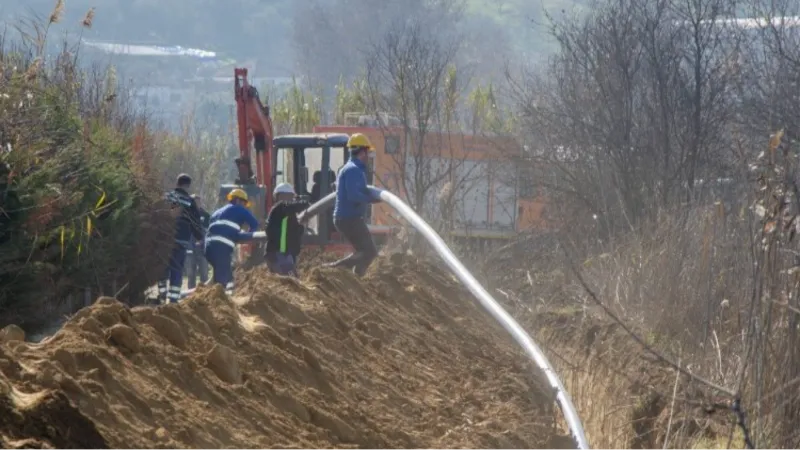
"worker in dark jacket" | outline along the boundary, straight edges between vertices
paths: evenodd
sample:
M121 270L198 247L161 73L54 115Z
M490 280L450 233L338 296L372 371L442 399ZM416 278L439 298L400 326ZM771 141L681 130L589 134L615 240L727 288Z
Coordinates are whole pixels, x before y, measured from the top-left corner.
M252 239L253 232L258 229L258 221L248 208L250 204L247 194L244 190L236 188L232 190L227 197L229 203L216 211L210 217L208 230L205 237L205 255L213 270L213 282L221 284L225 287L226 294L232 295L234 287L233 270L232 264L234 251L237 243ZM242 225L249 225L249 232L242 232Z
M380 202L379 198L373 196L367 188L366 175L367 162L374 147L366 136L360 133L356 133L351 136L347 144L350 154L350 160L344 165L339 173L337 180L336 198L334 210L334 224L337 229L353 247L356 252L331 265L338 267L344 267L352 270L359 276L363 275L371 263L378 254L365 220L365 216L368 204Z
M297 276L296 264L301 248L302 238L305 228L298 220L297 214L308 208L310 202L303 200L295 200L295 191L290 183L281 183L274 190L275 204L270 211L267 220L266 230L267 242L265 256L269 269L276 274Z
M205 284L208 279L208 263L204 255L204 242L201 240L194 240L192 248L193 256L192 260L195 265L195 274L199 274L201 284ZM197 205L199 213L202 228L204 235L209 226L210 214L202 207L202 203L199 197L195 193L191 196L195 201Z
M178 176L176 186L174 190L166 194L167 199L177 216L173 247L168 266L167 276L169 284L169 290L167 294L167 280L159 281L159 299L163 302L166 298L171 303L175 303L180 299L183 277L183 268L187 250L191 244L192 237L202 241L204 232L201 223L200 214L195 201L188 192L191 186L192 178L185 173Z

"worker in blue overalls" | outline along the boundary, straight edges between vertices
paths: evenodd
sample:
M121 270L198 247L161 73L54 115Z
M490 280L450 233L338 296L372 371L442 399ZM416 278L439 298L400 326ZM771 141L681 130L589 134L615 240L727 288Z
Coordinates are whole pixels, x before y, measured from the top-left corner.
M233 270L232 264L234 251L237 243L252 239L252 233L258 229L258 221L248 208L249 204L247 193L243 190L238 188L233 190L226 196L230 203L215 211L210 217L208 230L205 239L205 254L206 258L213 269L213 282L221 284L225 287L226 294L231 295L234 289ZM249 227L249 232L242 232L242 227L246 223Z
M182 287L183 275L183 267L185 262L187 250L191 244L192 236L197 240L203 240L204 231L201 221L200 214L195 201L188 192L191 186L192 180L188 174L182 174L178 176L175 189L167 193L166 197L172 208L177 211L176 227L174 237L174 244L168 264L167 277L158 282L159 296L160 303L168 300L171 304L179 301ZM167 278L169 283L169 292L167 292Z

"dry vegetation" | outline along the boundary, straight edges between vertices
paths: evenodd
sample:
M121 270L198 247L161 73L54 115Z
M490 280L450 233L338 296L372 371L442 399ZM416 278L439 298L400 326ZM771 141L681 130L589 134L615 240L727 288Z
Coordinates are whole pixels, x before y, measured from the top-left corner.
M560 234L512 245L486 268L499 274L501 288L517 311L551 348L583 413L592 444L613 447L722 447L746 444L734 406L742 406L751 443L760 447L796 448L800 444L798 399L797 274L797 148L798 122L796 93L800 29L780 17L797 16L797 2L705 0L685 2L637 1L597 2L592 13L583 19L554 22L552 31L561 47L548 68L510 77L523 120L520 134L532 150L517 162L538 170L540 188L548 194ZM751 17L767 17L759 26L740 26L720 19L744 12Z
M34 329L73 311L83 303L85 288L97 293L114 294L133 305L142 301L142 293L164 270L167 258L165 243L171 241L172 221L160 203L164 186L181 171L194 173L200 193L211 201L215 195L227 149L195 120L177 135L132 109L128 87L118 81L114 67L81 66L80 48L64 46L55 56L47 51L48 31L64 14L64 2L59 0L45 23L28 22L5 34L0 45L0 132L2 147L0 158L0 323L15 323ZM79 25L90 29L95 15L91 9Z
M609 448L725 448L745 446L744 429L753 444L765 448L793 448L797 441L797 318L798 274L797 267L798 187L795 180L798 154L782 132L772 136L762 153L755 152L751 161L752 203L742 202L734 208L725 208L721 202L664 212L658 220L599 244L587 246L584 239L565 233L532 236L496 251L484 268L498 295L546 346L577 405L592 445ZM744 428L736 423L744 417ZM736 406L746 415L737 415Z
M512 128L531 151L510 157L518 168L538 171L538 188L550 199L553 223L560 224L561 232L527 237L489 255L472 255L501 298L547 347L580 411L592 445L600 447L718 447L745 446L793 448L800 446L798 382L800 378L799 314L800 260L795 235L800 228L797 171L798 119L795 93L800 70L797 30L778 22L757 30L707 23L743 6L731 0L698 0L690 3L653 0L597 2L588 18L553 24L560 48L551 65L537 72L508 76L519 122L499 121L477 131L485 134ZM163 237L157 201L161 184L179 171L193 171L210 197L227 157L224 142L202 134L196 121L188 120L182 136L171 135L129 110L111 71L80 72L72 48L47 65L41 62L43 32L21 47L4 47L0 126L8 171L0 176L3 205L0 310L4 321L16 321L88 284L107 291L113 281L132 302L163 264ZM392 29L386 40L375 42L369 75L351 90L342 90L336 108L405 109L402 127L418 135L419 157L424 146L417 120L442 128L467 121L447 116L460 108L448 106L448 82L455 86L450 48L430 36L414 34L414 23ZM311 97L296 89L274 110L288 131L305 131L321 119L315 103L297 123L291 121ZM754 15L791 16L794 2L754 0L744 5ZM427 67L393 67L386 51L429 54ZM419 171L401 174L409 184L431 190L436 183ZM498 113L493 96L483 119ZM420 81L398 87L397 79ZM425 83L432 70L437 83Z

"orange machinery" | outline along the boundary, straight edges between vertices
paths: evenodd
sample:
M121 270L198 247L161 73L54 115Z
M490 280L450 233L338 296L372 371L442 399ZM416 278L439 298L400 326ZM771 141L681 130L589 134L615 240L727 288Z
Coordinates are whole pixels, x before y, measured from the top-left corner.
M235 68L234 73L234 93L236 104L236 114L238 129L238 144L240 155L235 161L237 168L237 178L234 183L220 185L219 198L221 203L226 202L227 194L235 188L241 188L247 193L251 203L251 208L255 216L263 224L266 220L272 201L271 193L273 188L272 165L272 148L273 130L269 107L261 103L256 88L248 83L248 72L246 68ZM239 261L245 261L256 255L255 249L260 246L255 241L239 245ZM251 152L251 139L253 144Z
M306 134L283 136L274 136L269 107L262 104L255 87L249 84L247 68L236 68L234 72L234 90L238 131L238 145L240 154L236 161L238 176L234 183L221 185L219 192L220 203L224 203L229 192L237 187L246 191L251 201L251 208L263 228L273 200L272 191L279 182L291 182L298 194L307 196L315 201L331 192L335 174L331 175L331 161L342 161L346 156L346 143L348 138L347 134ZM327 252L342 254L352 251L352 247L345 243L332 227L332 223L325 217L312 219L315 230L306 236L304 246L317 245ZM258 262L263 255L263 243L251 242L239 245L239 261ZM370 229L379 244L391 234L391 228L371 225ZM308 176L309 169L315 170L313 179Z

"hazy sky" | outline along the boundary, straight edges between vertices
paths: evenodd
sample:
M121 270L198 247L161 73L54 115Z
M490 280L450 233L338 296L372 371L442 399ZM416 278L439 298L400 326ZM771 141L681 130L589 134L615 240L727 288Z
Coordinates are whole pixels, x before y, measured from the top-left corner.
M307 45L316 38L321 43L308 59L313 59L315 54L344 58L348 56L346 45L358 45L358 36L363 38L414 12L407 10L416 0L272 0L67 0L63 18L52 34L59 35L68 30L75 34L81 31L79 24L90 7L97 5L92 30L82 30L85 37L126 43L174 45L212 50L221 56L240 60L255 59L263 75L284 76L308 69L298 55L298 40ZM473 61L484 61L484 71L500 63L500 59L525 54L526 58L536 57L550 48L536 23L541 17L541 5L558 7L580 3L584 0L437 0L458 2L466 8L458 26L465 37L465 45ZM46 21L57 0L1 0L0 17L8 24L17 25L21 18L37 15ZM372 9L373 3L382 7Z

